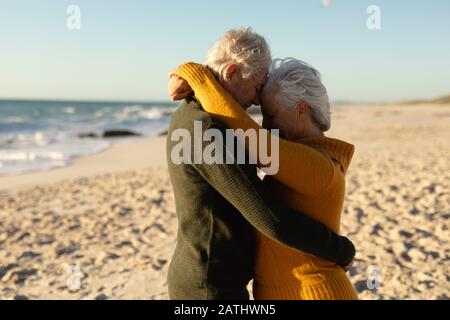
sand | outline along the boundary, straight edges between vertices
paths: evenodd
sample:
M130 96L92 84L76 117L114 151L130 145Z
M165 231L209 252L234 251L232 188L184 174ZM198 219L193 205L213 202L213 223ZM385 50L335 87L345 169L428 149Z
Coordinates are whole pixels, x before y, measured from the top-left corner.
M143 141L116 145L103 153L79 159L67 168L12 177L0 177L0 292L1 299L167 299L166 273L175 244L177 226L174 199L165 163L165 148L164 137ZM354 265L348 274L362 299L450 299L449 223L450 213L450 106L423 105L405 106L335 107L333 115L333 128L328 135L356 144L356 152L347 177L347 193L342 221L342 233L353 240L358 250Z

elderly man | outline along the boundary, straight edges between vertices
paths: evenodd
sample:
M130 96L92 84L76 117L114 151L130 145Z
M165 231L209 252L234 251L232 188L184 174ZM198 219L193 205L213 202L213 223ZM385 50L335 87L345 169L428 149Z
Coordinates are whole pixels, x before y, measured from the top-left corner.
M231 164L215 163L205 158L203 164L193 160L181 163L173 159L173 149L177 142L171 136L176 129L185 129L194 138L195 123L201 122L201 130L205 132L211 129L221 132L224 140L226 139L226 127L203 110L194 97L189 97L186 101L172 116L167 142L167 157L170 176L174 191L179 225L176 249L170 264L168 278L169 294L171 299L249 299L246 287L253 276L255 251L254 227L272 239L301 251L333 261L343 266L348 264L353 259L355 252L353 245L347 238L339 236L320 223L275 201L262 187L256 173L256 166L249 163L241 164L236 161ZM228 31L208 52L206 63L226 90L245 108L253 104L258 105L260 92L264 84L271 61L270 51L265 39L248 28ZM227 144L221 143L223 154L237 154L230 150L225 150ZM204 141L192 141L192 151L195 143L210 144ZM172 97L177 98L175 93Z

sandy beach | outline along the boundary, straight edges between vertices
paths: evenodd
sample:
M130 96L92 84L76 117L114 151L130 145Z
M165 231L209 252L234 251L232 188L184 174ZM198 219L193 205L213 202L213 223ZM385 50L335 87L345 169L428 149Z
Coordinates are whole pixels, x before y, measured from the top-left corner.
M136 142L116 144L108 151L75 160L69 167L54 170L0 178L0 299L167 299L166 274L175 243L177 226L174 199L165 163L165 137ZM352 239L357 248L356 260L349 274L361 299L450 299L450 105L417 104L415 105L341 106L333 109L332 130L326 135L355 144L356 150L347 178L347 192L342 221L342 233Z

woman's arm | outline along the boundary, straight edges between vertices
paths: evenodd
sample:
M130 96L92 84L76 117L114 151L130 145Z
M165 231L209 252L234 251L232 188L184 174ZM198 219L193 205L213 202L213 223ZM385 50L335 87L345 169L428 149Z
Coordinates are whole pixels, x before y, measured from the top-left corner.
M249 148L248 139L241 137L247 141L240 141L246 144L247 149L262 168L270 166L261 162L261 143L265 144L267 149L262 156L270 155L271 140L274 136L257 124L220 84L206 67L193 63L184 63L174 73L188 82L205 111L213 115L232 129L257 130L258 148ZM324 190L332 183L335 169L332 160L309 146L279 138L279 171L274 175L275 179L300 193L307 194L317 194ZM265 130L261 138L268 137L267 141L261 141L260 130ZM278 155L271 155L271 160Z
M203 154L207 161L200 163L195 163L191 152L191 162L194 169L219 193L240 212L243 217L258 230L273 240L296 249L300 251L333 261L344 267L354 258L355 249L352 243L346 238L335 233L326 226L303 213L290 208L276 200L257 177L253 167L235 163L224 165L214 162L214 155ZM222 135L226 134L225 124L219 124L210 117L202 122L202 132L212 129L220 131ZM224 143L214 140L213 142L202 141L201 151L213 144L215 145L215 150L220 150L224 154L230 151Z

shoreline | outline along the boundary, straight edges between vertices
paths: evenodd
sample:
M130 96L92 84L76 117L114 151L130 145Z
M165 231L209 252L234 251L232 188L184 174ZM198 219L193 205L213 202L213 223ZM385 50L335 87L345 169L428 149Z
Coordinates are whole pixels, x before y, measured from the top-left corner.
M163 130L152 138L145 138L135 141L120 141L114 142L106 149L92 154L84 155L74 158L67 166L47 170L27 172L21 174L0 176L0 197L15 191L31 188L43 184L47 185L69 179L91 177L102 174L115 173L148 168L167 168L166 160L165 141L167 134L167 130ZM450 104L419 103L415 104L386 104L335 105L332 109L332 117L338 122L346 113L352 113L361 108L363 114L373 110L374 118L370 121L375 125L384 118L379 116L385 112L389 112L397 118L398 114L410 109L428 116L427 124L434 120L427 112L438 112L434 115L449 116ZM332 129L325 135L335 136L339 138L346 129L338 126L332 126ZM257 122L261 114L258 107L250 107L249 113ZM138 157L142 151L143 158ZM417 116L413 116L414 122ZM355 117L360 116L355 113ZM399 120L394 118L394 122ZM443 110L447 111L441 114Z

